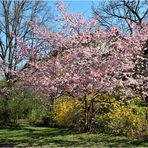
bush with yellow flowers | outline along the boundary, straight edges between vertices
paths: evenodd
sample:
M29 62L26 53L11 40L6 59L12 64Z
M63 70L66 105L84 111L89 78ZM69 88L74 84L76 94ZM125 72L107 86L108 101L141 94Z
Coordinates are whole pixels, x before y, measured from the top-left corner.
M115 99L110 97L106 94L102 94L94 99L95 93L91 93L84 97L83 95L81 98L77 99L65 95L60 97L56 99L55 106L55 121L58 126L65 127L69 127L77 131L82 132L95 132L99 130L104 128L100 127L98 120L97 121L98 116L100 117L111 110L112 106L111 106ZM104 120L102 123L107 121Z
M72 127L74 123L73 122L74 119L76 115L74 115L78 112L79 108L79 104L78 100L77 100L74 98L67 95L63 95L63 96L58 97L55 102L55 108L54 113L55 111L55 119L56 125L63 127Z
M148 135L148 121L146 116L148 115L148 109L145 107L140 105L140 98L128 99L118 99L105 93L103 93L99 96L97 96L94 100L93 98L94 94L92 93L84 97L82 95L82 98L76 99L65 95L60 97L56 99L55 106L55 119L56 125L63 127L67 127L75 130L79 132L104 132L116 134L120 134L130 136L137 136Z
M145 107L140 106L137 102L141 100L138 98L136 98L132 100L127 104L125 100L125 99L120 101L116 101L110 106L112 106L110 112L107 113L98 117L98 120L106 122L106 130L111 132L112 133L117 134L121 134L129 136L137 136L148 135L148 121L146 118L148 111L148 109Z
M108 116L109 113L113 110L114 110L115 106L118 106L119 104L119 100L118 100L112 96L106 93L102 93L101 95L97 97L96 102L97 100L96 116L96 126L97 126L96 130L99 132L104 132L108 133L109 131L108 125L110 121L108 120L110 120Z
M94 123L96 107L96 103L91 100L93 94L90 94L85 97L82 96L82 97L78 99L70 97L65 95L60 97L56 99L55 106L55 121L58 126L65 127L69 127L78 132L87 132L91 130L95 127L93 125Z

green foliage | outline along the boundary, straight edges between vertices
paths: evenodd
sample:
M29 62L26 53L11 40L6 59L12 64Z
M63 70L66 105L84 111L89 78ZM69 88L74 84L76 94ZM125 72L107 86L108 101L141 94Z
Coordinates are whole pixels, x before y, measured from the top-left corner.
M7 95L3 94L1 94L0 105L1 103L0 110L0 126L5 126L16 125L20 119L24 119L28 120L31 124L37 124L46 125L50 126L53 121L50 107L47 105L43 98L40 94L28 89L24 90L20 90L22 89L11 92Z
M54 115L52 110L51 110L50 106L43 104L41 103L43 102L38 102L36 101L32 107L31 112L28 117L30 124L32 124L38 126L50 126L50 127L54 126L54 122L53 118L54 120Z
M0 80L0 87L4 87L8 85L7 84L5 80Z

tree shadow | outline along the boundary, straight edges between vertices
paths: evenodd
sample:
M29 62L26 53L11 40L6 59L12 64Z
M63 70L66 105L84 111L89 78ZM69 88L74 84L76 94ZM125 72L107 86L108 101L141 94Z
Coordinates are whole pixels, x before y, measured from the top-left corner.
M91 146L92 145L97 146L101 147L99 146L106 147L138 147L143 145L147 147L148 147L148 141L147 141L143 139L133 139L121 136L109 135L105 134L101 134L97 136L95 136L90 138L90 137L86 139L86 138L80 136L78 139L79 139L79 144L75 146L80 146L78 145L82 144L80 145L87 144L87 146Z
M26 127L22 127L20 128L15 129L13 128L7 129L5 130L6 132L11 134L9 137L8 133L4 138L0 138L0 147L12 147L17 145L28 146L33 146L35 144L36 146L45 145L51 143L55 144L57 143L56 139L54 143L54 140L48 140L46 139L51 138L59 136L65 136L71 134L72 132L67 129L63 129L49 128L44 128L42 129L38 128ZM62 139L61 142L59 141L61 143L62 143ZM10 136L12 135L13 137Z
M5 131L11 134L9 136L7 133L7 135L1 138L0 139L0 147L13 147L17 146L22 147L33 147L38 146L59 147L91 147L95 146L96 147L133 147L142 146L145 141L137 139L133 140L131 140L125 137L111 135L103 134L79 134L73 133L69 130L68 129L48 128L28 127L22 127L14 130L12 129L8 129ZM143 146L148 146L148 142L147 144Z

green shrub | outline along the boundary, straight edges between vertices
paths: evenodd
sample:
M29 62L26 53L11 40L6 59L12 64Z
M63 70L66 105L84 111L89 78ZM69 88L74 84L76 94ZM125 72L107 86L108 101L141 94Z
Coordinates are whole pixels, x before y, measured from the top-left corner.
M49 117L52 116L50 112L50 107L44 104L46 104L46 103L41 95L28 89L24 90L20 90L22 89L11 92L10 94L4 95L6 94L1 94L0 104L0 126L5 126L16 125L20 119L25 119L32 123L36 124L40 119L43 126L45 123L47 126L47 118L50 126L51 124L51 119L53 122L53 117Z
M30 114L28 118L31 125L32 124L38 126L48 126L53 127L54 125L54 116L53 112L50 108L49 106L46 106L42 104L35 104L37 105L33 106Z

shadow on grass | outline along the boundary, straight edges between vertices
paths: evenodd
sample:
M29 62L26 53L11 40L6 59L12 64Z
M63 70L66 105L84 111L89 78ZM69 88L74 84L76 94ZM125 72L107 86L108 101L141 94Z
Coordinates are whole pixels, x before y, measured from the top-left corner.
M66 147L70 146L75 147L91 147L95 146L104 147L129 147L134 146L132 147L139 146L148 146L148 144L141 140L136 139L132 139L132 140L125 137L119 136L114 136L103 134L75 134L65 129L37 127L31 127L27 126L29 127L21 127L17 129L6 129L0 130L0 147L12 147L17 146L22 147L41 146L46 146L51 147L49 146L58 147Z
M0 147L11 147L19 145L26 146L31 146L35 145L37 146L50 144L50 141L52 144L52 139L53 137L64 136L71 134L71 132L70 131L65 129L49 128L30 127L29 127L20 127L16 128L2 129L0 131ZM55 139L55 142L53 141L53 145L57 141Z
M145 141L141 139L133 139L122 136L118 136L103 134L98 134L98 135L90 137L86 139L86 138L80 136L79 138L81 142L84 142L81 144L87 144L85 143L89 144L86 146L90 146L92 145L97 146L101 147L99 146L106 147L133 147L144 146L148 146L148 142Z

